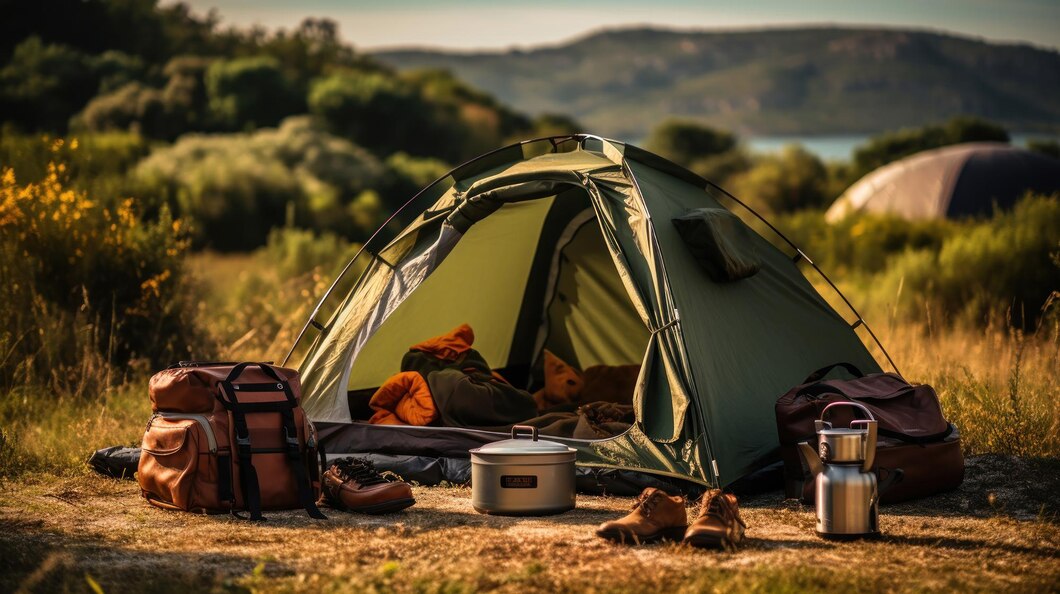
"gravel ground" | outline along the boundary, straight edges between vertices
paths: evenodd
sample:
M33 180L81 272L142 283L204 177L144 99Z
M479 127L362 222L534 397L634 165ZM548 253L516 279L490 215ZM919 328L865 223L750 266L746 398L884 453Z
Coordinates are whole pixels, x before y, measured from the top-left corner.
M628 512L631 498L579 496L577 510L547 518L511 518L480 515L472 510L468 487L415 487L416 505L400 514L367 516L330 511L328 521L313 521L300 512L271 512L267 523L253 525L225 516L201 516L160 511L141 501L135 483L91 477L41 478L30 484L0 483L0 591L84 592L96 585L105 592L276 591L464 592L490 590L509 592L892 591L1060 591L1060 461L984 456L969 459L965 484L955 492L911 503L885 506L880 516L885 538L870 542L834 543L814 536L812 508L782 498L780 491L741 499L741 508L749 527L744 545L736 552L703 551L676 544L621 546L594 537L595 525Z

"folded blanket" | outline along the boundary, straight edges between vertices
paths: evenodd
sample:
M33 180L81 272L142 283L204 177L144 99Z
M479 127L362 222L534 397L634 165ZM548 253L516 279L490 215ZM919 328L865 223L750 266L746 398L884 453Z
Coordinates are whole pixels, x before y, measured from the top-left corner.
M373 424L426 426L435 421L439 415L427 383L418 372L409 371L396 374L387 380L370 399L369 405L375 412L369 422Z
M604 439L622 434L631 426L635 419L632 406L605 402L594 402L580 406L575 412L550 412L518 423L537 427L542 435L590 440Z
M434 398L443 425L491 430L509 431L511 426L537 414L536 404L530 394L488 374L479 372L468 373L457 369L445 369L427 374L427 381Z

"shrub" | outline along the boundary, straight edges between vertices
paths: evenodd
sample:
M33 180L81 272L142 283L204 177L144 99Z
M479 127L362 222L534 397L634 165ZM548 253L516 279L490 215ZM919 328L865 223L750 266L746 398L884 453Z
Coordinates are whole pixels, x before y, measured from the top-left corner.
M687 167L698 161L730 151L737 147L737 138L729 132L708 127L695 122L677 119L671 119L663 122L653 129L645 144L647 149L663 157Z
M207 71L205 80L211 112L225 128L236 130L275 125L284 117L301 111L305 108L300 93L284 73L275 58L261 56L214 62Z
M938 251L946 238L954 231L955 225L946 220L908 221L896 217L864 215L845 219L833 224L826 222L822 210L803 210L774 217L773 223L827 272L840 274L873 274L883 270L890 259L911 249L918 250Z
M359 244L351 243L339 236L329 233L319 234L309 230L284 228L274 230L270 233L267 244L256 253L255 257L271 266L275 266L281 277L290 278L320 272L326 279L332 279L355 254L360 248Z
M94 68L92 57L73 48L59 44L44 44L38 36L28 38L15 47L7 65L0 69L0 112L5 121L17 122L20 127L27 131L46 130L64 130L69 116L82 106L98 89L99 81Z
M1000 309L1008 310L1011 324L1034 328L1042 305L1054 291L1060 290L1060 268L1056 261L1060 248L1060 195L1026 197L1010 212L998 212L989 221L962 223L958 232L950 233L938 249L910 250L894 260L881 281L878 291L885 295L896 295L899 284L914 295L936 302L944 312L977 320ZM908 300L901 306L919 305Z
M176 135L181 129L184 123L166 105L162 91L145 86L137 82L132 82L112 92L94 97L71 122L71 128L75 130L81 129L91 131L131 130L153 138L166 138Z
M431 114L433 107L422 99L412 85L386 74L351 71L340 73L315 81L311 88L308 99L310 111L322 119L333 132L385 156L398 150L419 155L428 154L430 142L425 137L433 125Z
M180 114L186 126L181 132L196 130L211 130L214 126L213 118L209 111L209 98L205 83L206 72L215 59L196 56L178 56L166 63L163 73L168 79L162 93L169 113Z
M420 190L444 175L451 169L450 165L438 159L413 157L405 153L400 152L393 154L386 159L385 163L390 172L390 182L386 192L394 198L390 206L395 209Z
M63 163L66 167L65 180L75 188L87 191L97 198L113 198L120 195L126 173L143 157L149 152L149 145L141 135L125 132L109 132L97 134L88 134L66 139L34 135L8 134L0 135L0 162L16 171L22 180L40 180L48 175L49 164L54 161Z
M800 209L823 207L827 201L827 173L823 164L815 155L798 145L788 145L780 154L760 157L749 170L734 176L729 182L732 192L753 207L769 213L788 212Z
M113 130L130 130L150 138L171 140L186 131L207 131L218 127L217 119L209 111L204 76L212 61L206 58L183 56L167 62L163 72L168 79L164 87L158 88L132 81L102 93L93 98L70 122L71 130L78 131L95 132Z
M91 199L87 193L70 188L66 180L67 165L53 162L40 182L19 183L12 168L3 168L0 184L0 312L5 321L0 332L0 384L44 382L58 390L87 387L86 376L100 373L99 382L116 381L127 363L142 359L153 367L186 355L198 341L190 313L190 289L183 276L182 257L186 245L182 223L163 208L156 220L145 220L140 204L132 198L111 204Z
M281 226L293 215L293 224L340 232L354 238L374 230L357 227L345 213L346 206L366 189L376 186L384 175L384 167L370 154L349 142L326 134L305 117L288 118L278 129L268 129L249 134L207 135L185 135L174 145L156 150L136 168L135 177L145 190L174 205L180 215L194 220L196 244L222 250L248 250L264 244L270 229Z

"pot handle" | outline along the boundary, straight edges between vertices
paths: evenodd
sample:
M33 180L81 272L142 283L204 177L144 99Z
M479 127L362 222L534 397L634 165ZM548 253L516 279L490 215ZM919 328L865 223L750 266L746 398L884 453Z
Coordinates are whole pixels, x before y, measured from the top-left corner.
M525 435L527 431L530 433L532 441L538 441L539 436L537 427L525 425L513 425L511 432L511 439L518 439L520 434Z

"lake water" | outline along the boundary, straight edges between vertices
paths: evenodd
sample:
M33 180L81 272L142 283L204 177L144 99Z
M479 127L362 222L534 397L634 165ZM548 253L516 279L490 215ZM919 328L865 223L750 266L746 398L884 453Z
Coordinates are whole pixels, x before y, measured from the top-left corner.
M751 137L745 138L745 142L755 152L777 152L789 144L799 144L825 160L845 160L850 158L855 147L866 142L871 135L832 135L828 136L773 136ZM1045 134L1033 134L1011 134L1012 144L1019 146L1025 146L1028 139L1045 139L1060 140L1060 136Z

